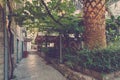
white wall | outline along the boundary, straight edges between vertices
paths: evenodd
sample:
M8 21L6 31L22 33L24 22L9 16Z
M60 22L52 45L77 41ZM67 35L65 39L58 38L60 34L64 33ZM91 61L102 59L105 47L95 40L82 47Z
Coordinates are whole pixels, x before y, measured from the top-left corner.
M31 42L27 42L27 51L31 51Z
M109 7L115 17L116 17L120 16L120 1L118 1L118 2L113 4L110 6Z

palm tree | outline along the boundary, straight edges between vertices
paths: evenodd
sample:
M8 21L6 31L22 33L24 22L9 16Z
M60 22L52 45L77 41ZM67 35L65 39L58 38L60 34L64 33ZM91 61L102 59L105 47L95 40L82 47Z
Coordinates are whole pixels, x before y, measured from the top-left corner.
M99 48L105 48L106 46L106 37L105 30L106 32L105 27L105 0L83 0L83 4L84 16L84 21L85 27L84 38L85 46L90 49Z

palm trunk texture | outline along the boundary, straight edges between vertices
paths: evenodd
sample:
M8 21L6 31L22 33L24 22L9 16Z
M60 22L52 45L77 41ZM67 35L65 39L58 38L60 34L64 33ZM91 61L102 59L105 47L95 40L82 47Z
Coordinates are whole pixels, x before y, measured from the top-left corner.
M90 48L88 49L93 49L98 48L96 49L101 48L105 48L106 46L106 41L105 26L106 26L105 23L105 0L83 0L84 8L84 20L85 28L84 37L85 47Z

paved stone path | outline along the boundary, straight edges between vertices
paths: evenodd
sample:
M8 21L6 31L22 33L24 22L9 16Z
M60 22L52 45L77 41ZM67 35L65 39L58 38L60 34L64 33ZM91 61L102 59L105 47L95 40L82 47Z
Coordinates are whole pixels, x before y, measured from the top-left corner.
M57 70L50 66L46 64L46 62L40 57L36 54L32 54L34 53L30 54L29 54L28 58L21 59L23 60L19 63L14 72L14 75L17 77L14 79L11 80L68 80L64 78L61 74L61 72L60 74ZM113 79L116 80L120 80L120 78L115 78L117 79Z
M28 58L24 59L20 62L15 70L14 74L16 77L16 78L12 80L66 80L62 75L61 73L60 73L52 67L46 64L46 62L36 54L29 54Z

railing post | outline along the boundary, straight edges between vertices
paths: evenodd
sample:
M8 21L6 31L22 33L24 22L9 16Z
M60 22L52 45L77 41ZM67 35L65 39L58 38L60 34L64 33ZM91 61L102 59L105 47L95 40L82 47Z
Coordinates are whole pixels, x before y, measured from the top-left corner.
M17 63L19 63L18 51L19 41L17 38L17 53L16 58L17 56L16 60L17 58Z

